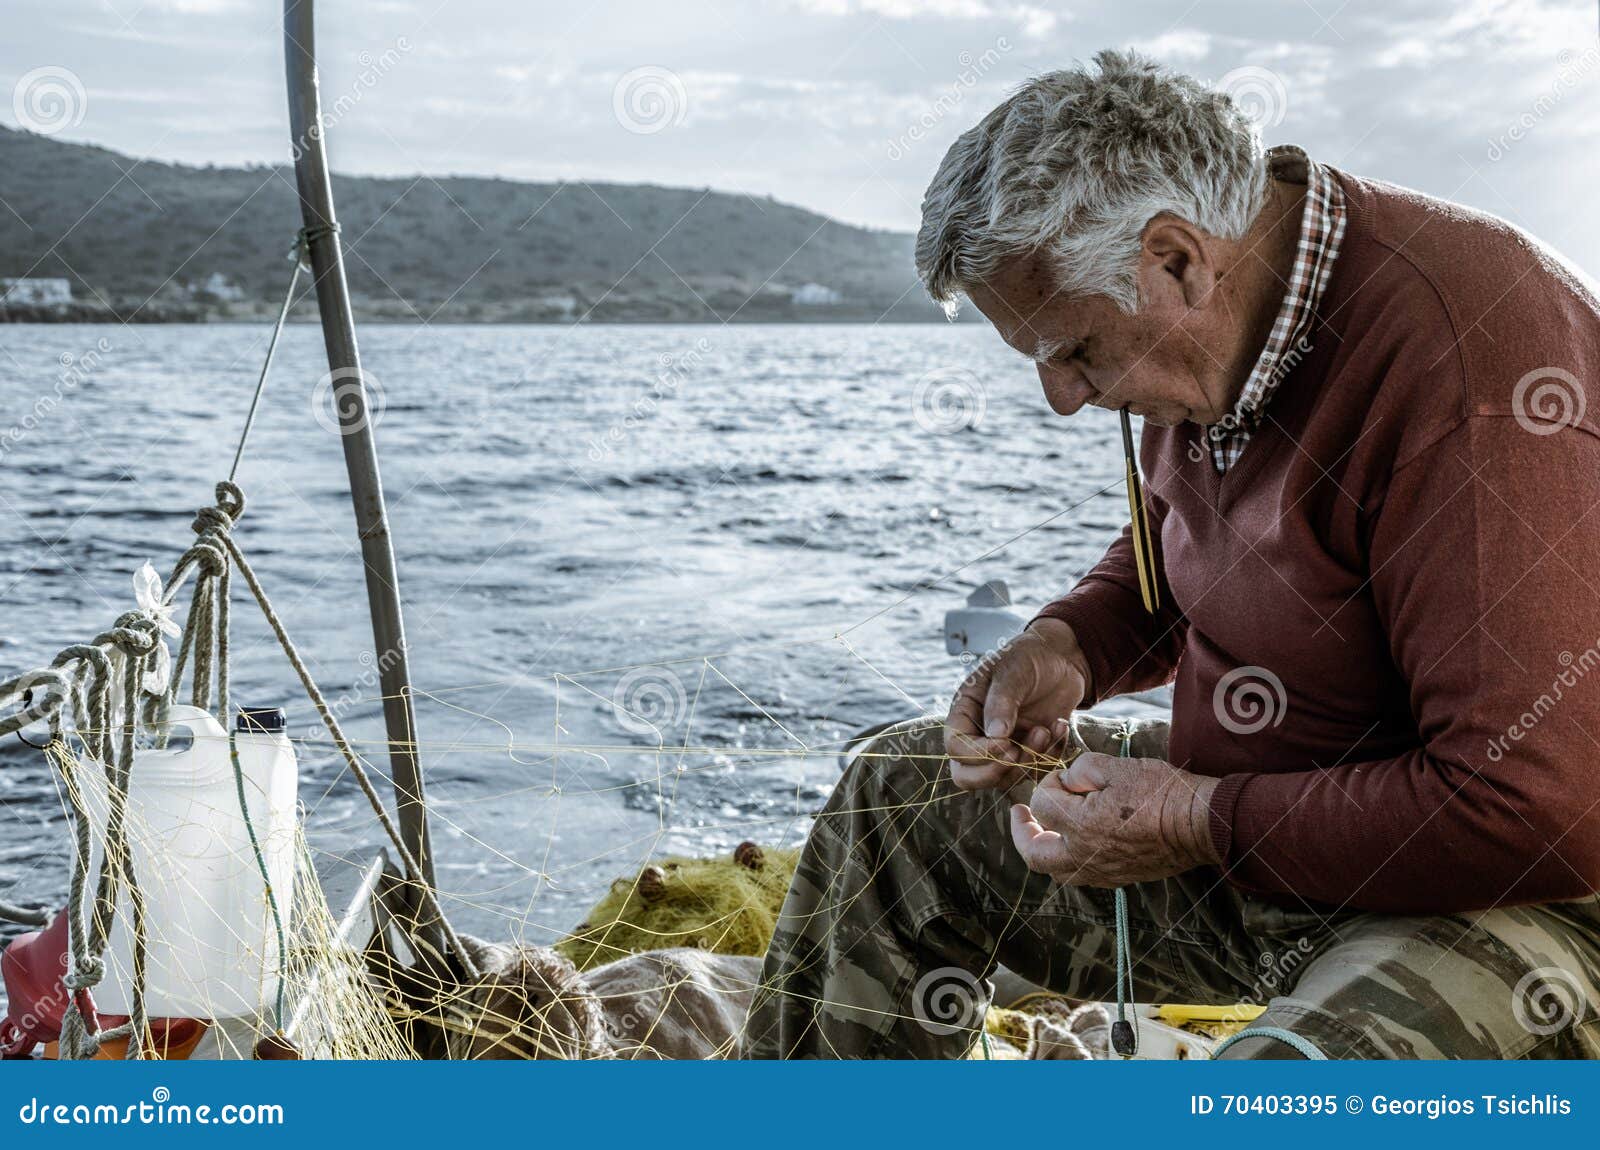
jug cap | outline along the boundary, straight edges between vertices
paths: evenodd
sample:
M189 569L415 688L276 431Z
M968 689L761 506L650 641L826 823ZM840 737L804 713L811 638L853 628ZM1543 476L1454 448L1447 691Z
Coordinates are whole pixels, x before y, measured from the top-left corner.
M235 730L241 732L282 732L286 726L285 712L280 708L273 707L261 708L240 707L235 719Z

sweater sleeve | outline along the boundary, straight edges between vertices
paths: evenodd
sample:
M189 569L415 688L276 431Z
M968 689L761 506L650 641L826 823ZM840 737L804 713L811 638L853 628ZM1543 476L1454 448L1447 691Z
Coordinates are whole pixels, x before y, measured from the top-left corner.
M1155 559L1161 605L1154 615L1145 610L1139 586L1130 526L1125 528L1094 568L1079 581L1067 595L1041 609L1036 618L1056 618L1071 625L1090 667L1092 697L1083 701L1084 708L1111 696L1148 689L1171 681L1184 644L1188 624L1174 602L1159 546ZM1159 540L1167 506L1147 490L1146 501L1152 537Z
M1213 797L1212 836L1234 882L1248 888L1376 911L1440 913L1584 897L1600 888L1600 439L1577 427L1536 435L1511 417L1473 416L1396 471L1370 530L1369 592L1389 635L1392 656L1407 684L1421 746L1394 759L1344 763L1309 772L1238 774L1224 777Z

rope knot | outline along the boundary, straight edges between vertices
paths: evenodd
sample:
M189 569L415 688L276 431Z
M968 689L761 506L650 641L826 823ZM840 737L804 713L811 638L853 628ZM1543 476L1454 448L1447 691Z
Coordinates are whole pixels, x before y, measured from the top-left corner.
M111 630L96 637L96 642L110 642L129 656L139 657L152 653L159 642L159 625L144 610L125 612L118 617Z
M231 480L219 481L215 488L216 508L226 514L230 523L237 522L242 515L245 505L245 498L241 488Z
M191 525L193 532L203 539L230 534L234 520L222 506L209 506L198 509Z
M185 557L197 564L202 574L209 576L221 575L228 565L227 553L219 543L215 531L205 535L185 553Z
M218 483L215 489L216 501L214 505L199 508L191 525L192 531L203 538L228 535L234 525L243 514L245 499L241 488L233 482L225 480Z
M73 969L62 977L62 985L70 991L89 990L100 984L104 977L105 971L105 960L98 956L82 956L75 959Z

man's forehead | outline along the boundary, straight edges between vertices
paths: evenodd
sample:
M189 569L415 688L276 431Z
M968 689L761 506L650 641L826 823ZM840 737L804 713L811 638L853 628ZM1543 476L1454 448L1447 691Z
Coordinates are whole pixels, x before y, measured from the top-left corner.
M973 302L986 316L1006 343L1023 354L1034 357L1046 357L1065 343L1075 342L1075 335L1065 330L1066 299L1054 283L1054 278L1034 259L1010 261L968 292Z

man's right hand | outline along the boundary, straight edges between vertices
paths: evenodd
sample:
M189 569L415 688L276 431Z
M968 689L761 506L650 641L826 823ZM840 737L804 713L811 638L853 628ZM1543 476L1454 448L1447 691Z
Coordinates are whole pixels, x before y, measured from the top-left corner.
M957 691L947 718L945 739L954 783L963 790L1006 789L1021 776L1024 763L1047 751L1061 736L1061 726L1084 699L1089 689L1089 668L1071 626L1057 619L1040 619L982 662Z

